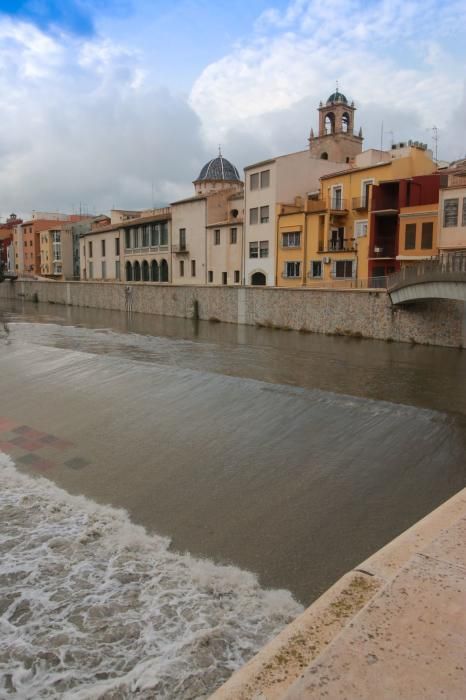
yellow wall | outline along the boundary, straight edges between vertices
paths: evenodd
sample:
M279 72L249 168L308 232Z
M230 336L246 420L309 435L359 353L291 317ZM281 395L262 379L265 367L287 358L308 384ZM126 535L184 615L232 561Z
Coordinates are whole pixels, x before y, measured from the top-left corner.
M307 272L305 264L305 213L302 212L280 215L278 216L278 234L276 260L276 274L277 286L284 287L301 287L306 281L306 276ZM300 232L300 246L297 248L283 248L283 233ZM300 262L300 274L299 278L288 278L284 277L284 268L287 261L293 261Z
M418 257L430 257L438 254L438 203L401 208L400 213L399 244L399 257L407 256ZM426 222L432 222L433 226L432 247L427 249L421 248L422 234L422 224ZM405 249L406 233L406 228L407 224L416 224L416 247L413 249Z

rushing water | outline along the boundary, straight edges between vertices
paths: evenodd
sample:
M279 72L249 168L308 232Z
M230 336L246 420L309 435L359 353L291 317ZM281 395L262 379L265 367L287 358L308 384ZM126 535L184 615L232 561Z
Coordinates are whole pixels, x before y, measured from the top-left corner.
M53 457L45 471L33 467L23 450L34 450L34 440L15 455L16 467L5 457L0 457L0 615L0 694L16 697L122 698L126 697L203 698L301 609L293 596L306 605L337 578L465 485L466 358L462 351L303 334L53 306L0 302L0 360L3 430L40 431L63 439L63 458Z

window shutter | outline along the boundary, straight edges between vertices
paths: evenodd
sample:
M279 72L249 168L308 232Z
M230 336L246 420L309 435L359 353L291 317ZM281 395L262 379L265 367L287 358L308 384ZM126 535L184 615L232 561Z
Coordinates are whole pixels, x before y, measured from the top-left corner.
M336 275L336 261L334 260L332 260L331 265L331 274L334 279Z
M288 263L284 262L283 267L283 277L287 278L287 264Z
M356 279L357 273L357 259L354 259L352 265L352 278L353 280Z

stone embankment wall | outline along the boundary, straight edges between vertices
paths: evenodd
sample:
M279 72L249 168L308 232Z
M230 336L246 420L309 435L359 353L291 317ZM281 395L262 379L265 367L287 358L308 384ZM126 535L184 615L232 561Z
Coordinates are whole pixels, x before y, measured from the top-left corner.
M401 308L392 306L385 290L348 290L286 289L259 287L243 287L213 286L205 287L164 285L137 283L131 285L131 311L170 316L298 330L304 332L310 332L455 347L466 346L466 304L458 301L436 300ZM76 306L118 310L124 311L128 304L124 283L28 281L5 282L0 285L0 298L14 298Z

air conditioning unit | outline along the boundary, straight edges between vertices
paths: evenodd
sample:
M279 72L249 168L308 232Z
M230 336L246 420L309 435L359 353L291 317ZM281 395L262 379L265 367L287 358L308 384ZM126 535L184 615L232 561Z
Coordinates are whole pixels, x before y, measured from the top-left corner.
M374 253L377 254L381 254L383 251L383 249L379 247L374 247Z
M330 264L331 260L331 258L327 256L325 256L324 258L323 256L323 260L322 258L324 264Z

